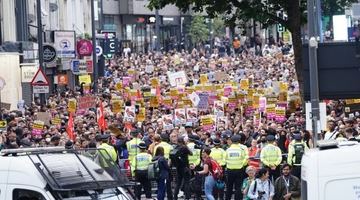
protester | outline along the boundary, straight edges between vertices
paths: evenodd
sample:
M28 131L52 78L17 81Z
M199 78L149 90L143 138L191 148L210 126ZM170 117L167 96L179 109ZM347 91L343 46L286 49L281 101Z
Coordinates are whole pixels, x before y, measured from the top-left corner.
M252 200L247 196L249 189L249 188L253 181L255 181L255 176L257 169L252 166L248 166L246 169L246 173L248 176L248 177L244 179L242 186L243 200Z
M159 166L160 172L160 176L157 181L158 184L157 197L158 200L164 200L165 196L166 188L166 180L167 180L169 176L170 168L166 159L164 156L164 148L162 147L157 147L155 152L155 156L152 161L157 161Z
M273 200L283 200L300 199L301 191L301 187L300 180L296 177L291 174L291 166L288 164L284 164L281 169L282 171L282 176L280 177L276 180L274 185L275 189L275 194Z
M215 186L215 182L216 184L214 177L212 173L212 164L210 156L211 152L211 149L207 148L206 148L202 150L201 158L202 156L202 164L203 170L201 171L197 171L196 174L204 175L205 177L204 187L205 195L207 200L215 200L214 196L213 195L213 190Z
M264 168L263 168L258 171L257 178L251 184L248 191L248 196L250 199L265 200L272 200L274 196L274 187L272 183L269 178L269 173L268 169Z

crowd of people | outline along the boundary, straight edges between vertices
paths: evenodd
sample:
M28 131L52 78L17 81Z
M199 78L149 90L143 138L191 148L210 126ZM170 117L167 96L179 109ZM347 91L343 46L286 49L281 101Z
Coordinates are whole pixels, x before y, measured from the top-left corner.
M50 95L46 104L40 104L39 99L19 110L1 110L1 117L9 123L6 129L1 131L0 140L0 148L14 148L60 146L71 148L82 148L95 147L107 149L113 160L117 162L128 160L131 166L131 175L140 184L135 187L136 197L140 199L144 188L146 198L151 199L151 188L150 179L146 176L150 162L159 161L160 174L157 180L157 199L178 199L182 190L185 199L202 199L202 189L207 199L259 199L263 200L278 199L300 199L301 157L312 145L312 135L305 127L305 117L300 96L292 54L284 55L281 50L274 48L265 55L257 54L254 50L243 47L240 51L230 55L221 55L216 50L211 54L195 49L191 52L178 52L138 54L134 53L116 57L108 62L104 76L96 81L97 92L83 85L75 90L66 89ZM345 116L344 101L327 101L328 122L328 130L323 130L325 139L357 140L360 118L356 116ZM175 178L172 172L172 168L176 169Z

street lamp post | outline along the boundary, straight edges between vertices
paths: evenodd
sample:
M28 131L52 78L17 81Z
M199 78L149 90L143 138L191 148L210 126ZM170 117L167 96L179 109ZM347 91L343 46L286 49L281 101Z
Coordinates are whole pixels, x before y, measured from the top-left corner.
M96 41L95 24L95 15L94 4L94 0L91 0L91 15L92 37L93 53L92 51L93 69L93 92L96 93L97 91L97 84L98 74L97 63L96 46Z
M37 26L38 26L37 30L38 46L38 50L39 66L46 75L46 69L44 64L43 53L43 32L41 14L41 0L38 0L36 1L37 5ZM40 104L42 105L46 104L45 94L40 94Z
M317 48L318 44L317 42L316 25L315 11L316 7L315 4L315 0L307 0L308 19L309 41L309 58L310 80L310 85L311 107L312 125L313 135L313 139L314 147L316 147L319 134L319 122L320 118L319 107L319 96L318 77L317 54Z

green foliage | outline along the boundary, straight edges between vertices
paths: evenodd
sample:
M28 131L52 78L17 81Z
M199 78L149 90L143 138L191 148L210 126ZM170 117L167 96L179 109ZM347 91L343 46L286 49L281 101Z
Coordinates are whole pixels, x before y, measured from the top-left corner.
M212 22L213 30L213 34L216 38L217 35L217 37L221 37L225 35L225 22L223 18L221 17L217 17L213 19L213 24Z
M325 16L330 16L344 14L345 7L346 8L347 8L351 6L351 4L356 3L359 1L357 0L323 0L321 1L322 5L322 14Z
M206 23L205 22L205 18L202 16L197 15L193 17L189 30L189 35L193 44L198 44L207 40L208 40L209 36L209 29Z

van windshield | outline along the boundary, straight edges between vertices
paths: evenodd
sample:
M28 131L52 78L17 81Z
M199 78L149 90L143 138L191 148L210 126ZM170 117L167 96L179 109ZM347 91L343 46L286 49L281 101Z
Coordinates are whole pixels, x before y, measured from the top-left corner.
M55 191L74 190L78 191L97 190L102 190L111 188L115 188L129 184L127 177L120 171L118 166L111 158L105 149L81 149L79 150L68 150L54 151L46 153L34 153L28 154L31 160L52 189Z

